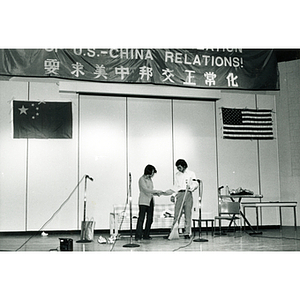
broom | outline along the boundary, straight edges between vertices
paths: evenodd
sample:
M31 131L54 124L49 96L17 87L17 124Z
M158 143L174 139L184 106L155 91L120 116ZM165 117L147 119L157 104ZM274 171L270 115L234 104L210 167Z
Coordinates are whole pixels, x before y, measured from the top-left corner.
M170 234L168 238L169 240L178 239L179 239L178 226L179 228L179 218L180 218L183 207L183 205L185 201L188 189L188 187L186 187L185 193L183 199L179 212L179 213L175 222L173 223Z

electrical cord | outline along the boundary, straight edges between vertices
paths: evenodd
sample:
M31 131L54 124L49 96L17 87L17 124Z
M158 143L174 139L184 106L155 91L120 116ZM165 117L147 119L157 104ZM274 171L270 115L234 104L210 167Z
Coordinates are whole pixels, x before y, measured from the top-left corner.
M80 181L77 184L73 190L67 198L53 214L42 226L35 234L30 237L18 248L14 251L18 251L24 246L34 237L48 224L61 209L67 202L71 197L78 187L82 181L85 177L85 174Z
M55 251L59 251L59 247L55 248L49 250L50 252Z
M172 252L174 252L187 247L190 246L193 240L193 236L191 236L190 239L189 243L185 244L187 245L181 246L173 250Z

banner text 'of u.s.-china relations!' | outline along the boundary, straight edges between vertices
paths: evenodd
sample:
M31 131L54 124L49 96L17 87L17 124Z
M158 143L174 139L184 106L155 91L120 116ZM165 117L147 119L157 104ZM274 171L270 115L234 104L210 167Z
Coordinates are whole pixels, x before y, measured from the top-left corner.
M100 82L127 83L136 83L165 85L198 88L237 89L250 90L279 90L279 80L276 56L272 49L204 49L0 49L0 77L4 76L49 77L87 81Z

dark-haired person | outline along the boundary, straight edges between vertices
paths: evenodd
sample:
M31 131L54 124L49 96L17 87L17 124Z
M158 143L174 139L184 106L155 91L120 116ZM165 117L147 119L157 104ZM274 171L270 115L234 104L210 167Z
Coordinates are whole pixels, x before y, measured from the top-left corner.
M184 237L188 240L191 236L191 223L192 215L193 199L192 192L198 188L198 182L192 180L197 178L194 172L188 169L188 163L183 159L178 159L175 164L177 168L178 172L176 172L175 177L175 184L176 198L174 214L174 225L177 220L178 224L183 213L185 214L185 218ZM180 209L182 204L186 189L187 189L186 199L185 199L182 210L179 216Z
M144 174L140 177L138 182L140 194L139 192L139 212L135 236L136 241L143 239L148 240L146 239L151 239L150 234L151 225L153 221L154 205L154 200L153 196L159 196L163 194L163 191L159 190L154 190L152 178L157 171L155 167L151 165L147 165L144 170ZM145 228L143 231L143 225L146 216L146 221Z

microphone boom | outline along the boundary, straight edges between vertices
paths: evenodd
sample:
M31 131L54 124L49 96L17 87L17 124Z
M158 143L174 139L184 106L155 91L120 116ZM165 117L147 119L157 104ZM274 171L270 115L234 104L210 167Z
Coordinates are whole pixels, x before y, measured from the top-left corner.
M87 176L85 177L91 180L92 182L93 180L93 178L88 175L84 175Z

